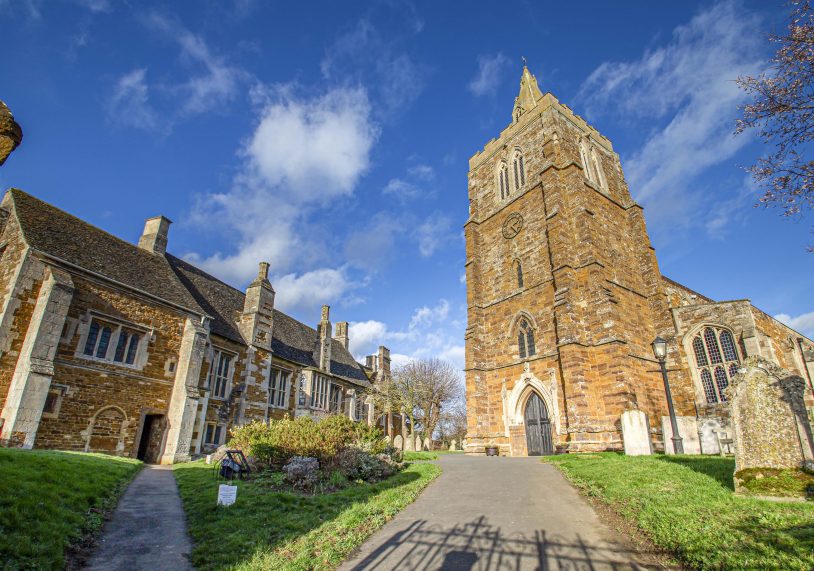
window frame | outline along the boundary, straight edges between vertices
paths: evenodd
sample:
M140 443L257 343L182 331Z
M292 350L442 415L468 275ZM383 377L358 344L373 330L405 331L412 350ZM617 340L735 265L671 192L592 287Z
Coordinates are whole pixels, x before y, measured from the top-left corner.
M204 428L203 441L203 445L217 448L218 447L223 444L227 430L226 425L212 422L207 422ZM211 433L212 439L210 440L209 438Z
M43 405L43 409L41 415L42 418L58 418L62 402L68 390L68 386L66 385L55 383L51 383L46 396L46 400ZM53 409L49 411L47 410L48 400L54 394L53 405Z
M207 373L207 382L206 386L209 391L211 399L220 400L226 400L231 390L234 367L237 356L237 354L217 346L212 346L209 371ZM220 372L220 365L223 357L228 357L229 361L225 377L215 372L216 368L216 357L219 356L217 368ZM224 383L221 396L217 390L219 388L218 384L222 379Z
M329 410L329 393L332 383L329 377L315 373L314 373L312 377L310 401L310 408L316 410Z
M727 400L724 390L731 384L732 378L739 368L744 356L732 331L725 327L713 324L704 324L686 336L684 346L695 383L698 400L706 405L714 405L725 404Z
M513 190L517 192L524 190L526 185L525 164L523 153L521 149L516 148L512 156L512 169L514 186Z
M529 319L522 315L517 322L516 330L517 328L518 355L521 360L536 356L536 342L534 336L534 327Z
M147 347L152 339L152 330L145 327L93 311L88 311L82 324L80 337L74 352L76 358L138 370L142 369L146 363L147 357ZM124 333L127 339L122 360L117 360L118 348ZM106 328L110 331L103 354L99 357L99 350L102 343L102 333ZM98 326L90 353L87 352L94 324ZM137 339L135 347L131 347L133 338ZM66 336L64 328L60 342Z
M279 367L271 367L269 374L268 396L269 394L268 404L269 408L282 409L288 409L293 373L291 370ZM278 385L279 379L283 379L283 388L281 389Z

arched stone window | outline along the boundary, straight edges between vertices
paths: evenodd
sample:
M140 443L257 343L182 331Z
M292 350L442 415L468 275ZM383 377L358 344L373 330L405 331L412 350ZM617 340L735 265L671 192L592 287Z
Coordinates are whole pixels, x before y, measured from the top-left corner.
M602 188L607 188L607 184L602 167L601 168L601 163L597 154L595 148L592 147L590 153L591 160L592 164L595 174L595 182Z
M580 159L584 170L584 174L590 181L594 182L593 170L591 164L589 160L589 155L587 147L584 141L580 140L579 145Z
M521 318L518 325L518 351L520 358L525 358L536 354L535 342L533 329L526 318Z
M697 369L706 400L710 404L727 401L724 391L739 368L739 359L736 345L731 332L725 329L706 326L693 338L692 345Z
M505 161L501 161L498 170L498 184L500 191L500 196L501 200L502 200L509 196L510 192L509 179L509 174L507 165Z
M522 153L518 148L514 153L513 162L514 186L515 190L518 190L525 186L525 182L524 161Z
M514 264L517 278L517 287L522 288L524 284L523 279L523 274L522 265L519 260L515 260Z

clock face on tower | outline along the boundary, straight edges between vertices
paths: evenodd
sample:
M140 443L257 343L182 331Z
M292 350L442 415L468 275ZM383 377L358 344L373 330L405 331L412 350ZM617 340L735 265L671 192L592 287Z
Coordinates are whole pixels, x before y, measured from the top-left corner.
M518 213L513 213L507 217L502 227L502 233L505 239L513 239L521 230L524 223L522 216Z

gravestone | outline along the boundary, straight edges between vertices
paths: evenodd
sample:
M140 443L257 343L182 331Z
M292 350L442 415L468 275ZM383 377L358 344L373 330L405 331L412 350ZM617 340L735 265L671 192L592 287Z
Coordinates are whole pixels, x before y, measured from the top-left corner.
M393 443L393 447L397 449L398 450L403 450L404 448L404 440L402 436L397 434L394 438Z
M713 455L720 454L720 448L718 442L718 434L723 438L723 433L727 432L727 437L731 437L731 428L724 424L722 419L714 418L702 419L699 429L699 433L701 453Z
M695 416L680 416L676 417L679 434L682 438L682 441L684 454L701 454L701 450L697 422ZM664 438L665 454L675 454L673 447L672 436L672 428L669 415L662 417L662 427Z
M414 437L413 435L407 435L407 436L404 440L404 450L407 451L413 451L415 450L415 446Z
M652 454L652 450L649 431L649 427L646 414L640 410L627 410L621 414L621 424L625 454L628 455L648 455Z
M451 440L449 448L450 451L455 451L457 450L456 441L454 438L453 440Z
M423 444L422 450L427 451L431 450L430 449L431 439L428 437L424 439Z
M740 488L738 474L742 470L765 468L781 469L788 468L800 468L814 456L814 444L811 425L808 419L804 401L805 381L800 377L760 357L750 357L745 362L742 371L733 377L732 383L725 391L731 407L735 453L735 479L736 491Z

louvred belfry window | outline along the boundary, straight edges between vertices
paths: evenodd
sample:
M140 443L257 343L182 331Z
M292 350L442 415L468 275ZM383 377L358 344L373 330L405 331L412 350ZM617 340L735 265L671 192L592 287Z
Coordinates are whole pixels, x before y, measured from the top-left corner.
M693 338L692 344L696 365L707 402L711 404L727 401L724 391L739 368L739 357L735 341L732 335L728 330L710 327L706 327Z

